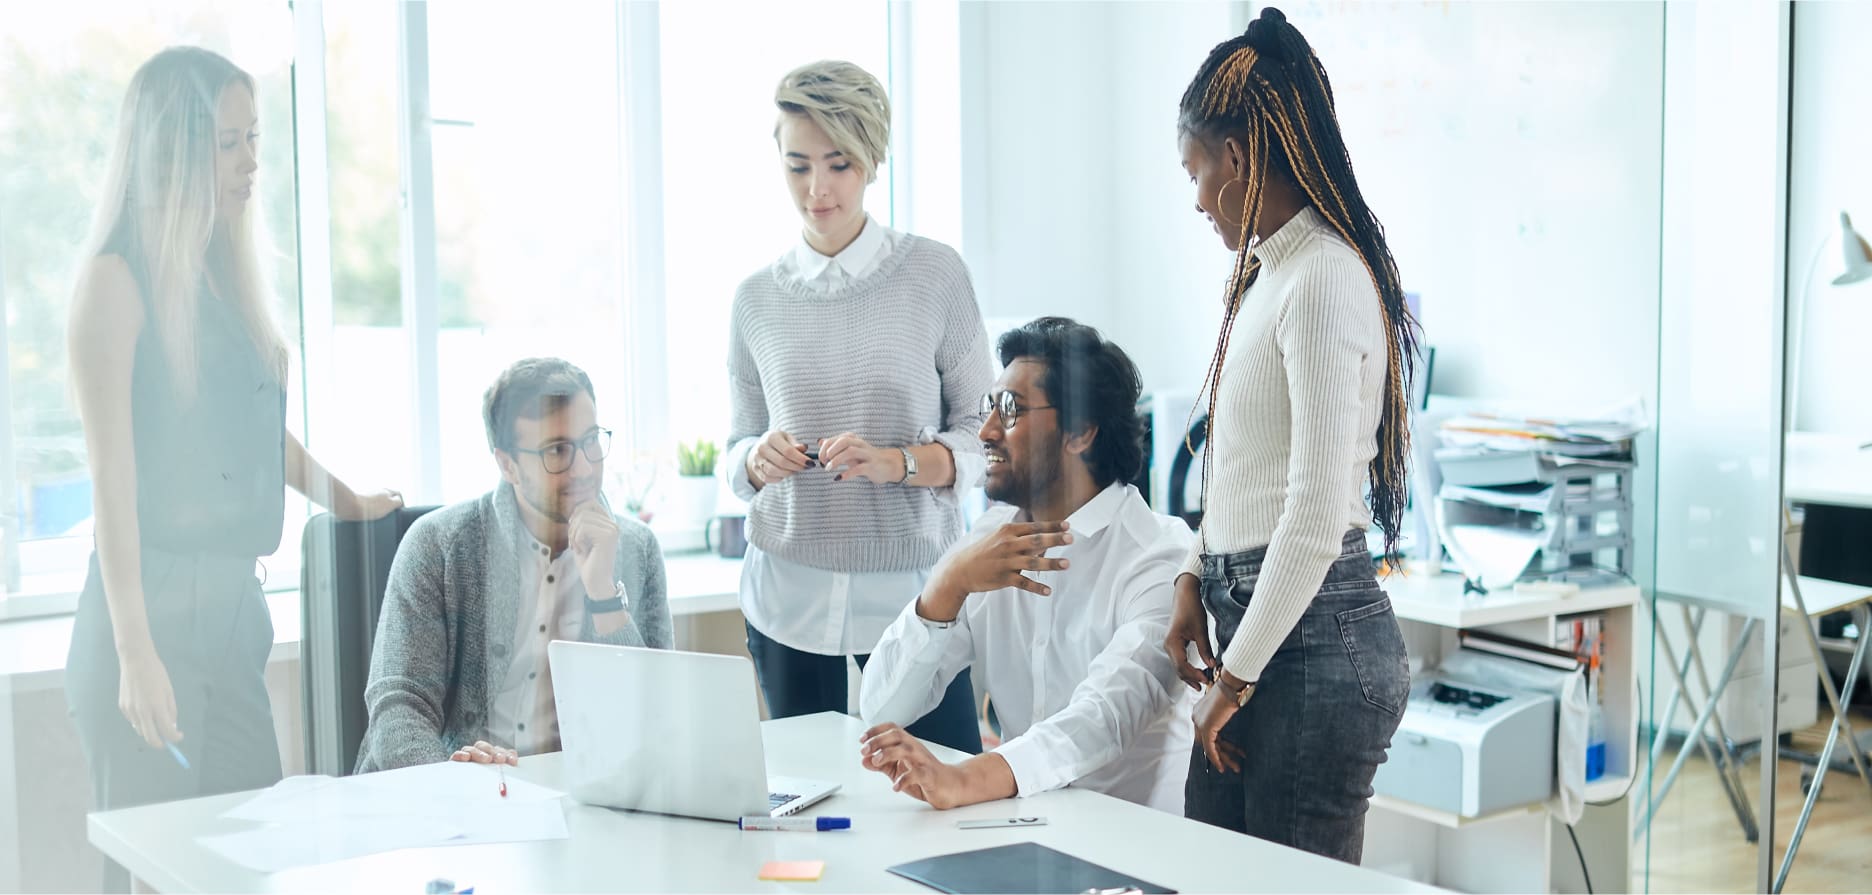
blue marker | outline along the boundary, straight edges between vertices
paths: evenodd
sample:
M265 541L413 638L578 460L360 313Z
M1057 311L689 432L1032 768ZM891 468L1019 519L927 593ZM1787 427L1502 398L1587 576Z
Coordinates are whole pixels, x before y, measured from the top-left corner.
M826 831L851 829L850 818L838 817L789 817L745 816L739 819L739 829L744 830L820 832Z
M189 762L184 755L172 742L164 741L164 744L170 753L181 767L186 770L190 768Z

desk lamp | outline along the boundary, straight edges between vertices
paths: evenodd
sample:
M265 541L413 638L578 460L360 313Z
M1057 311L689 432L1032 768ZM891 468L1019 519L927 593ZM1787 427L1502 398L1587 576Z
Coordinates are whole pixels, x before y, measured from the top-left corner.
M1842 211L1840 215L1840 239L1844 270L1830 282L1834 286L1846 286L1872 279L1872 245L1855 230L1847 213ZM1824 239L1816 247L1801 283L1792 340L1794 362L1789 371L1788 415L1789 429L1796 428L1797 421L1800 368L1800 350L1804 340L1804 313L1815 270L1829 240Z

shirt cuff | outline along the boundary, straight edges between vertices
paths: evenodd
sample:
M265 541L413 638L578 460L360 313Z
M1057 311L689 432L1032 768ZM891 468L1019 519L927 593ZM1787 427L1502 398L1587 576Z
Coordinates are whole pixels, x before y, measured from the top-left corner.
M1059 788L1070 781L1056 779L1057 773L1048 758L1042 745L1036 741L1023 736L1003 743L992 751L999 755L1008 763L1015 780L1017 797L1023 797Z
M747 457L759 440L756 436L737 441L727 453L723 467L723 474L733 494L745 502L751 502L758 493L747 475L746 464Z
M955 471L955 480L951 488L958 494L964 493L980 484L984 478L986 461L979 440L971 437L963 437L952 431L932 433L926 429L918 443L938 443L950 450Z

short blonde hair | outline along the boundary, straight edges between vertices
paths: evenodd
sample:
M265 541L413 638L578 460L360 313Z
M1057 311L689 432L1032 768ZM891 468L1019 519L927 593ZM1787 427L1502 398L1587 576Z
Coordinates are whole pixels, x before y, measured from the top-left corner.
M776 90L775 103L782 113L806 116L823 130L836 148L866 172L868 182L875 182L878 168L885 162L888 148L891 116L890 103L884 87L873 75L848 61L822 60L798 68L783 76Z

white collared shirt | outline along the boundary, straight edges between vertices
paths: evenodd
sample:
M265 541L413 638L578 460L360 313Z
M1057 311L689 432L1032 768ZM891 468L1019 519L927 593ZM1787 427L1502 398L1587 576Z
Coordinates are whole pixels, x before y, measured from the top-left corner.
M844 573L817 568L777 558L750 544L745 552L740 604L749 623L770 638L796 650L823 655L855 655L868 653L901 609L906 596L918 594L928 579L929 569L873 573ZM803 238L775 263L781 279L798 283L819 295L827 295L869 276L900 244L905 234L880 224L867 215L864 227L854 241L835 256L822 255ZM750 437L731 447L724 464L736 495L751 501L754 492L745 475L747 454L759 441ZM986 468L982 454L953 454L956 473L955 489L962 493L979 485ZM936 434L933 429L923 433L922 443L930 443Z
M1013 588L969 595L958 618L945 628L918 616L913 599L880 640L864 672L861 705L866 722L907 724L937 705L948 685L962 669L980 661L976 679L985 683L1005 738L996 751L1009 763L1021 796L1073 785L1180 815L1193 735L1190 715L1195 695L1176 676L1163 647L1173 607L1173 580L1194 538L1183 522L1152 512L1134 486L1115 482L1067 518L1075 541L1047 555L1071 560L1066 571L1027 573L1052 589L1048 597ZM982 515L963 544L984 538L1006 523L1027 520L1025 511L999 504Z
M521 589L511 659L491 700L488 731L496 746L509 746L524 756L559 750L560 742L547 648L551 640L578 640L583 622L585 590L574 560L574 552L568 548L553 558L550 548L528 537L528 555L521 558Z

